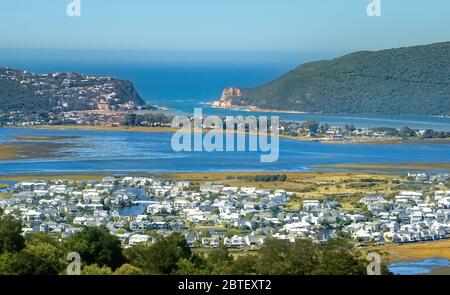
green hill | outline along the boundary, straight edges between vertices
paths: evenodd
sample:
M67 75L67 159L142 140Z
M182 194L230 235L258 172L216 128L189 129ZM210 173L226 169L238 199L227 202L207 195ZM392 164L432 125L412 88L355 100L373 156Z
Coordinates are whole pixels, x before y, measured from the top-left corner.
M269 109L326 113L372 113L446 115L450 114L450 42L428 45L384 50L371 52L367 51L353 53L331 60L313 62L302 65L275 80L261 86L247 89L229 88L225 90L220 101L214 104L218 106L252 106L264 109Z

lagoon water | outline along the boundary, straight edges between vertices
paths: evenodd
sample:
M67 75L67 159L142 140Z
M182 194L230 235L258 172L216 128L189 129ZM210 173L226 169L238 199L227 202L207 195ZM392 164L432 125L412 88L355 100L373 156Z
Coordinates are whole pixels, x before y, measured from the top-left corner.
M72 135L81 137L57 141L71 143L58 152L59 158L25 159L17 161L0 161L0 174L59 172L92 172L97 171L120 172L215 171L310 171L312 166L345 163L446 162L450 162L450 145L445 143L437 144L357 145L335 145L280 139L280 159L274 163L260 163L260 154L253 152L235 152L229 153L217 152L175 153L170 146L171 133L110 132L98 131L70 131L15 129L0 129L0 142L14 142L13 135ZM122 54L105 59L102 52L78 54L81 60L73 61L70 53L32 51L0 54L0 63L5 66L41 73L65 71L112 76L132 81L143 98L151 103L172 108L173 112L192 113L195 107L203 107L203 115L250 115L249 111L217 109L210 107L211 102L218 99L223 88L230 86L252 87L271 80L306 61L334 57L329 54L285 58L285 54L280 55L260 56L256 61L253 54L237 54L223 58L222 62L204 62L203 53L199 53L203 62L191 61L192 56L181 55L176 63L171 56L157 55L153 58L138 56L126 64ZM421 129L450 130L450 119L428 116L397 115L329 114L253 113L265 115L278 115L282 119L303 121L311 118L332 126L350 123L360 127L373 127L377 126L394 127L406 126Z
M421 275L431 273L434 269L449 268L450 266L450 261L446 259L441 259L435 258L437 259L426 259L422 261L412 262L405 262L393 263L388 266L389 271L397 275Z
M0 132L0 142L16 142L13 136L22 135L39 135L50 136L55 135L76 136L72 138L67 138L57 141L69 144L58 151L59 158L25 159L10 161L0 161L0 174L31 173L60 172L112 172L116 173L139 172L246 171L308 171L313 170L312 166L349 163L388 163L411 162L450 162L450 143L378 145L365 145L323 144L319 142L306 142L280 138L279 160L273 163L260 163L260 152L175 152L171 147L171 133L152 133L121 131L54 130L44 130L15 128L2 128Z

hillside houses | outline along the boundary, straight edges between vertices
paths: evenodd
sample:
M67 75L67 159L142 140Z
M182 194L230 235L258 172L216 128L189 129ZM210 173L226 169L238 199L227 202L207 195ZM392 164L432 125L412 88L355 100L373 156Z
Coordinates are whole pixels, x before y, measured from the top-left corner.
M345 233L363 245L368 244L419 242L446 238L450 231L450 193L444 189L425 193L418 191L400 191L389 198L382 194L369 194L359 200L358 210L344 211L338 202L330 200L303 199L300 210L286 210L293 193L282 189L271 190L252 187L231 187L220 183L206 182L194 187L189 181L170 181L145 177L110 177L101 181L73 182L59 180L47 181L20 181L10 188L11 198L0 200L0 204L6 214L14 215L23 221L25 235L36 231L66 238L86 226L104 226L127 247L142 243L152 243L154 234L166 236L175 231L182 233L191 247L216 248L222 243L232 248L249 248L261 246L269 238L291 241L307 238L319 243Z

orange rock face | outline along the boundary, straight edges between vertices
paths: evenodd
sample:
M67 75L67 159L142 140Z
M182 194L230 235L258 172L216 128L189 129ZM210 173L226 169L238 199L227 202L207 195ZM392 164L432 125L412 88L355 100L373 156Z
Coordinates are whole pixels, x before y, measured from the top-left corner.
M213 102L212 106L213 105L215 107L231 107L233 106L232 102L232 98L241 96L241 89L233 87L229 87L224 90L219 101Z

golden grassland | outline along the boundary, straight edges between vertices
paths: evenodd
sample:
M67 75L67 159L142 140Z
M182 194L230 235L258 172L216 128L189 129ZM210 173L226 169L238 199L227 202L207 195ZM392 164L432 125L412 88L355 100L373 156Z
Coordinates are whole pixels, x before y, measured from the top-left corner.
M7 199L11 197L10 193L4 192L0 192L0 199Z
M380 171L387 172L391 171L408 170L422 171L439 170L450 170L450 162L436 162L432 163L395 163L363 164L343 164L329 165L315 166L311 168L318 168L341 169L361 170Z
M218 231L225 230L225 227L222 225L215 225L213 226L196 226L192 228L193 230L206 231Z
M403 244L388 243L381 246L361 248L363 253L373 252L377 252L381 254L383 258L386 263L409 261L417 261L429 258L439 258L450 259L450 239L445 239L447 240L442 240L426 242Z

